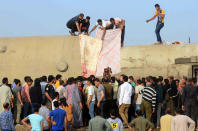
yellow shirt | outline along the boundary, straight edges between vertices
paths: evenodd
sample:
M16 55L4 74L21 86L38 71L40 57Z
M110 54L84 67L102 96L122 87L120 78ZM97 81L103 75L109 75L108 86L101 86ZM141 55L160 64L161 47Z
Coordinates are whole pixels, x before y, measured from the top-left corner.
M55 86L57 89L60 85L60 81L58 79L55 84Z
M156 10L155 14L158 18L157 23L159 22L164 23L164 18L163 18L159 15L157 11ZM163 14L165 14L165 11L161 9L160 12Z
M173 118L173 116L167 114L167 115L162 116L160 120L160 123L161 127L160 131L171 131L171 122Z

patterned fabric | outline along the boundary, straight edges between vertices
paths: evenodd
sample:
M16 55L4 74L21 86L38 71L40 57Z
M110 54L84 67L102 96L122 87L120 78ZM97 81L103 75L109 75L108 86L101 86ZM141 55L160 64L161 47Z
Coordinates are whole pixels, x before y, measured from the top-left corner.
M78 38L80 38L80 45L81 61L82 75L85 77L89 77L91 75L95 75L96 73L97 64L99 55L101 51L102 47L102 41L85 35L82 35Z
M5 111L1 113L0 116L0 129L2 130L6 130L15 131L15 126L14 128L12 113L9 111Z
M100 53L97 65L97 69L96 76L102 76L105 68L110 67L112 70L112 74L116 74L120 72L121 71L120 66L120 57L121 39L121 30L119 29L116 29L112 30L107 30L105 36L104 41L103 39L103 44L102 51ZM103 31L99 29L98 29L96 34L96 38L101 38L103 33Z
M65 92L66 101L68 105L72 105L72 93L75 87L75 84L71 84L73 85L68 85Z
M43 128L45 129L49 129L49 127L46 119L45 118L49 115L50 111L46 106L41 106L41 108L39 110L39 115L40 115L44 118L43 123Z

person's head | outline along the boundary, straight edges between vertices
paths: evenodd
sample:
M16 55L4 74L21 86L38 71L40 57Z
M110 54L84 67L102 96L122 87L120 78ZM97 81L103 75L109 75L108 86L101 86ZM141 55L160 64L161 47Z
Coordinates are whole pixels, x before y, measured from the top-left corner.
M155 4L155 7L158 12L160 9L160 5L159 4Z
M9 103L5 102L3 105L3 107L5 110L9 110Z
M56 76L56 80L61 80L62 79L62 75L58 74Z
M196 78L192 78L192 82L195 87L197 84L197 79Z
M34 105L34 113L39 112L39 107L40 109L39 105Z
M169 83L172 83L174 79L174 77L173 76L169 76L168 79Z
M115 25L115 22L114 18L110 18L110 20L111 24Z
M136 113L137 118L138 116L142 116L142 111L141 110L137 110Z
M142 81L141 80L137 80L137 85L142 85Z
M116 118L117 114L115 109L112 109L110 112L110 117L112 118Z
M145 78L145 82L148 83L152 82L151 81L149 76Z
M123 81L126 82L128 82L128 76L124 75L123 77Z
M76 84L78 87L82 87L82 81L78 79L77 78Z
M70 85L72 85L75 81L76 80L72 77L68 78L67 84Z
M36 78L34 81L34 87L40 87L40 82L41 82L40 78Z
M15 82L16 86L21 86L21 83L19 79L15 79Z
M79 17L80 21L81 20L84 18L84 14L82 13L80 13L78 17Z
M90 16L86 16L85 22L88 23L90 20Z
M41 79L42 82L47 82L47 76L42 76Z
M188 78L187 83L188 85L192 85L193 83L192 78Z
M171 114L171 109L169 108L166 109L166 114L170 114L169 115Z
M64 81L62 80L60 80L60 85L64 86L62 85L64 85Z
M31 86L33 82L33 81L30 77L28 80L27 78L27 82L26 80L28 86Z
M184 88L186 86L186 82L181 81L179 84L181 88Z
M123 73L120 77L120 81L123 82L125 81L123 79L125 75Z
M30 76L26 76L25 75L24 80L26 83L28 79L32 79L31 78Z
M183 112L181 108L176 108L175 110L175 114L178 115L184 114L183 113Z
M48 78L48 83L53 83L55 79L56 78L52 75L49 75Z
M100 19L97 20L98 25L102 26L102 20Z
M54 96L56 99L59 99L59 94L60 93L56 92L55 91Z
M95 107L94 111L96 116L99 116L101 113L101 109L96 107Z
M58 101L54 101L53 103L55 108L57 108L55 109L59 108L59 102Z
M46 99L43 99L41 103L41 105L46 106Z
M134 82L134 77L133 76L129 76L130 83L133 82Z
M87 80L87 85L90 85L88 86L93 85L93 80L89 77Z
M187 82L187 77L185 76L183 76L181 80L182 81Z
M94 82L96 86L99 86L100 84L100 80L97 78L95 78Z
M6 84L8 84L8 78L6 77L5 76L2 80L2 84L8 85Z
M67 107L65 106L69 106L68 105L66 101L66 98L61 98L60 101L62 106Z

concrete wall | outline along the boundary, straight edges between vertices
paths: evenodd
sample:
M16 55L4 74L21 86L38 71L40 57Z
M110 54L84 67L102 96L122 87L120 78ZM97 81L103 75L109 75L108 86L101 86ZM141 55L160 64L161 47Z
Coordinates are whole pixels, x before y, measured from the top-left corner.
M23 76L30 75L34 78L39 76L52 74L55 75L59 73L65 77L81 75L80 58L79 40L78 37L64 36L50 36L48 37L35 37L13 38L0 38L0 79L5 76L9 77L11 79L18 78L23 79ZM153 75L158 76L160 75L165 76L172 75L176 77L180 77L184 75L191 76L192 72L192 64L175 64L175 58L187 58L193 56L198 56L198 45L145 45L143 46L134 46L126 47L122 48L121 53L121 59L122 73L135 76L144 76ZM57 69L57 63L61 69L64 65L65 61L69 65L67 72L59 72Z
M64 36L55 36L51 37L35 37L13 38L1 38L0 41L0 80L3 76L7 76L11 79L16 78L24 79L22 78L27 75L31 75L33 78L38 77L43 75L47 75L51 74L56 75L57 73L61 74L65 76L76 76L81 74L80 59L80 54L79 41L78 37ZM57 64L60 66L65 66L60 64L63 62L67 62L69 66L67 72L59 72L56 68ZM6 47L6 51L4 53L3 51Z
M160 76L158 75L167 76L172 75L178 78L184 76L191 76L192 74L192 64L175 64L175 59L178 58L188 58L192 56L198 56L198 45L186 44L184 45L143 45L137 46L125 47L122 49L121 58L122 73L125 73L129 75L140 76L149 76L147 75Z

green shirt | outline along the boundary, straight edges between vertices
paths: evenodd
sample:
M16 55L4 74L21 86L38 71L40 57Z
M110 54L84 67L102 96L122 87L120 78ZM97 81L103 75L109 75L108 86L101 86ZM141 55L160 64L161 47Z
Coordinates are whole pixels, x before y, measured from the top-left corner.
M131 127L135 130L133 131L146 131L150 128L153 128L154 126L150 121L142 117L137 117L137 118L130 122L129 125Z
M89 131L111 131L111 127L107 121L107 120L99 116L97 116L95 117L89 121Z

